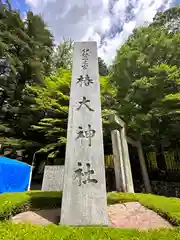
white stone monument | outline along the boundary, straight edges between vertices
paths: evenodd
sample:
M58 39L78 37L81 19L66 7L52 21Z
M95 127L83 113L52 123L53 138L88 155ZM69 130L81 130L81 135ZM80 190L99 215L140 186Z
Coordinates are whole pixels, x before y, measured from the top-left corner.
M63 189L64 170L64 165L55 166L57 165L53 166L45 166L44 171L42 186L42 191L62 191Z
M115 174L116 186L116 190L120 192L126 192L126 182L124 168L124 163L123 159L122 148L120 132L118 130L115 130L111 131L112 144L113 150L113 154L114 168Z
M97 46L96 42L76 42L74 45L72 77L70 99L67 137L63 192L60 224L65 225L108 225L107 204L106 195L105 172L104 162L103 139L101 113L100 90L97 51Z

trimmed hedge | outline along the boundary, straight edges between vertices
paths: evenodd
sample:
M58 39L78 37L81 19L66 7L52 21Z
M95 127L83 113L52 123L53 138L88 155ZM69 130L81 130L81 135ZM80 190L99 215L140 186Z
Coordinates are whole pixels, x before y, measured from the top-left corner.
M180 239L180 227L175 227L172 229L163 229L147 231L141 231L130 229L120 229L101 227L69 227L57 226L53 224L45 227L31 224L18 224L7 221L0 221L0 239L7 240L11 239L12 240L16 239L19 240L25 239L26 240L40 239L69 240L83 240L81 239L90 240L88 239L97 240L120 240L118 239L127 240L159 240ZM1 219L7 219L14 214L31 209L39 209L60 207L62 193L54 192L48 192L30 191L32 192L18 193L9 193L0 195L0 213ZM138 201L143 205L155 211L168 219L172 223L176 225L180 225L180 200L176 198L170 198L148 194L128 194L112 192L108 194L107 198L108 204L120 203L134 201Z
M0 197L0 220L5 220L12 216L21 212L26 211L31 209L52 208L60 207L61 203L61 199L62 193L60 192L47 192L33 191L29 191L31 192L15 193L9 193L1 194Z
M62 192L49 192L33 191L28 192L18 193L6 193L0 195L0 220L4 220L18 213L32 209L56 208L61 206L61 200ZM113 192L107 194L107 200L108 204L120 203L134 201L138 201L144 206L156 212L169 221L174 225L180 225L180 200L176 198L171 198L149 194L141 194L121 193Z

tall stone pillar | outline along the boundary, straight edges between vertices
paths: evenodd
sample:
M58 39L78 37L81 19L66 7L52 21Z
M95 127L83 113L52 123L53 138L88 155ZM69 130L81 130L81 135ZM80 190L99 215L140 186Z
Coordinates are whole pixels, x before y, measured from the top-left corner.
M152 191L151 188L150 182L147 169L146 166L146 165L143 152L142 146L140 141L137 142L137 147L139 158L141 169L141 171L144 183L146 190L146 191L150 193Z
M123 126L120 131L121 142L122 146L123 158L124 166L124 170L126 182L126 191L129 192L134 193L134 188L132 174L130 161L128 147L126 136L125 129Z
M102 121L101 111L100 90L98 65L97 48L96 42L75 42L74 46L73 61L72 78L70 94L69 112L65 163L64 174L64 181L61 212L61 219L60 223L63 225L108 225L106 186L105 177L104 154L103 142Z
M123 159L122 148L120 136L120 132L118 130L115 130L111 131L111 133L112 144L113 152L114 168L115 174L116 186L116 190L120 192L126 192L126 184L125 180L124 165Z

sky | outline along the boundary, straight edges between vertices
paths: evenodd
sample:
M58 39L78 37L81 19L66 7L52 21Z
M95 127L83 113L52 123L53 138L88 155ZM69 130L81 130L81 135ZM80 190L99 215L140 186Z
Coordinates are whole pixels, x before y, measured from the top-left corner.
M98 55L104 59L109 65L116 54L116 49L120 47L124 43L135 27L141 26L148 22L151 22L155 14L159 11L165 10L174 5L174 3L180 3L180 0L11 0L13 7L20 9L22 16L25 16L25 12L29 9L38 14L42 15L44 20L47 24L55 37L55 42L58 44L63 38L78 41L86 41L92 40L97 41L98 47Z

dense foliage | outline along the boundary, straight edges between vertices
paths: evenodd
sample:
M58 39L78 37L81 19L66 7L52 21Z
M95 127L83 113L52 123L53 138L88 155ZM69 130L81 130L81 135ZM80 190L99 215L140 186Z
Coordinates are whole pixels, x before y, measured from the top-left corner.
M30 113L29 104L28 100L24 94L24 91L26 84L43 84L44 75L49 75L51 62L50 56L53 51L53 37L40 16L36 15L29 11L25 21L22 20L18 11L12 10L10 4L4 4L0 1L0 44L0 65L1 73L0 71L1 85L1 119L0 130L2 134L2 138L1 143L8 143L18 145L21 143L24 145L29 144L29 137L27 132L30 122L35 118L31 115L29 120L27 117Z
M43 112L42 117L38 122L34 123L31 127L34 132L38 133L39 139L43 139L44 143L43 148L39 149L38 153L42 152L47 153L48 158L64 157L65 149L67 127L68 115L69 98L71 77L71 70L60 68L55 74L45 78L43 87L38 85L26 85L26 93L30 96L34 98L36 104L32 105L32 111L39 112ZM102 96L101 94L102 108L103 108L102 112L104 127L104 135L107 136L108 134L108 126L109 122L106 120L106 116L112 111L113 113L113 107L115 104L115 99L116 93L114 89L110 87L107 77L101 77L100 80L101 88Z
M157 151L161 151L162 148L168 148L177 149L179 145L179 141L180 107L179 102L180 96L179 92L180 88L180 72L179 68L180 64L179 58L180 50L180 34L178 22L179 21L180 13L179 8L173 8L163 13L157 14L153 23L149 26L136 29L123 46L118 51L112 67L111 81L116 83L118 90L117 100L119 101L119 107L117 110L127 123L129 128L128 131L134 137L143 140L144 145L148 147L157 149ZM171 23L176 20L176 27Z
M64 159L66 139L68 111L70 83L71 79L72 60L73 40L64 40L54 47L54 38L41 17L29 11L26 20L22 19L19 12L11 8L9 3L0 2L0 75L1 80L0 97L0 143L5 149L8 145L13 149L25 149L32 161L34 153L43 155L43 159ZM128 125L128 134L137 139L141 139L145 147L161 152L164 148L173 149L179 148L180 120L179 90L180 86L180 43L179 21L180 13L179 7L175 7L156 15L152 24L136 29L123 46L118 50L114 61L109 69L102 58L98 58L101 88L101 92L104 141L106 151L110 140L110 131L108 117L109 113L116 112Z
M12 193L5 193L0 195L0 220L7 220L18 213L32 209L46 209L58 207L60 206L61 200L62 192L48 192L32 191L28 191L30 192Z

